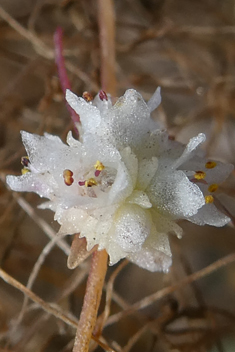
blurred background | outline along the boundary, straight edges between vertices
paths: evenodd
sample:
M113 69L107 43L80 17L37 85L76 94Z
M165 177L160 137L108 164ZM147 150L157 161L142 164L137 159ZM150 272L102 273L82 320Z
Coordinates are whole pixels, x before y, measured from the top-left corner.
M97 2L93 0L0 0L0 247L0 262L3 269L25 286L40 254L49 241L48 233L55 234L59 227L53 220L53 214L48 211L36 209L41 201L35 194L21 194L19 198L6 188L5 179L6 174L20 174L20 159L25 153L20 137L20 130L41 134L45 131L59 136L64 140L67 133L72 127L71 119L65 105L55 63L53 36L58 25L63 28L64 54L73 91L79 96L86 90L95 95L100 87L100 67L99 34L97 18ZM162 104L154 115L178 141L185 142L199 132L205 132L208 138L204 148L208 156L235 164L235 2L231 0L114 0L116 19L116 40L118 96L122 95L127 88L136 88L147 101L159 85L162 89ZM235 352L235 264L231 263L193 283L178 289L140 311L136 310L125 316L119 315L108 321L103 333L104 341L117 352L194 352ZM201 227L183 221L184 236L181 240L171 237L171 244L173 255L173 266L168 274L147 272L132 264L123 265L115 281L111 305L111 316L143 298L176 283L195 272L235 251L235 233L232 224L223 228ZM23 294L0 279L0 351L49 352L67 352L72 350L75 329L46 312L30 301L19 319L24 298ZM56 245L45 257L33 285L32 290L45 301L60 305L61 310L79 318L89 265L89 259L74 271L67 269L67 254ZM235 193L234 174L224 186L220 189L233 197ZM116 266L108 269L107 282L116 276ZM235 208L230 203L229 210L235 217ZM105 289L101 305L101 312L105 305ZM104 350L92 344L90 350ZM70 245L72 238L68 237L65 242Z

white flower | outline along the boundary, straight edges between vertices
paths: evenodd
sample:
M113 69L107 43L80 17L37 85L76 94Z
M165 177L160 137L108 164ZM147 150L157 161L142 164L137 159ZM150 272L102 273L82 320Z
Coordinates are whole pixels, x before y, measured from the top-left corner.
M49 208L55 212L55 218L61 225L60 232L67 234L80 233L80 237L86 237L88 250L98 243L98 250L106 249L109 255L111 265L126 257L138 265L151 271L167 271L171 263L171 254L167 233L173 232L180 238L182 231L175 221L185 219L201 225L206 224L222 226L229 222L229 218L216 209L213 195L219 184L232 172L233 166L205 159L198 150L198 146L205 141L205 135L201 134L191 139L186 146L170 139L167 132L159 129L157 123L151 119L150 114L161 102L159 88L147 104L143 100L142 96L134 90L129 90L112 106L111 99L102 90L91 103L67 91L66 99L70 105L80 116L82 129L80 141L75 140L69 132L66 145L58 137L46 134L42 137L22 131L22 137L29 159L23 158L26 173L19 177L7 176L7 183L14 191L32 191L51 201L42 204L41 208Z

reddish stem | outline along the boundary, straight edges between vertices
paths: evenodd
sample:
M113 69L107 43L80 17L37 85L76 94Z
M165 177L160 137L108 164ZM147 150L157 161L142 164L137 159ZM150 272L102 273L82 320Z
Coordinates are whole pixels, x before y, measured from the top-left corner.
M71 89L71 85L69 80L68 77L65 65L65 62L63 54L63 31L61 27L57 27L57 28L54 34L55 57L55 59L58 71L59 79L64 96L65 96L66 92L66 89ZM70 107L68 103L66 103L67 108L70 114L74 124L76 130L77 132L76 123L80 122L80 118L78 114Z

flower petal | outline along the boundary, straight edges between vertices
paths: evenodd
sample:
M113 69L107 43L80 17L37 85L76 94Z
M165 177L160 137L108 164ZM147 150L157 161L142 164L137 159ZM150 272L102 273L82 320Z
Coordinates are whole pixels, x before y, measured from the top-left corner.
M158 159L155 157L150 158L152 159L144 159L139 162L138 173L137 185L136 186L138 189L145 190L154 176L158 168Z
M154 93L148 102L147 101L147 106L148 106L151 113L153 111L160 105L161 101L161 89L159 86L155 91Z
M49 174L44 175L36 174L29 172L21 176L8 176L6 177L6 181L10 188L15 191L20 192L33 192L37 193L40 197L50 198L50 197L57 185L54 181L53 177Z
M132 253L128 255L128 259L130 260L139 266L143 268L153 272L160 271L167 272L172 263L171 254L168 237L165 233L157 233L155 232L148 238L140 250L137 252Z
M113 137L113 141L118 149L128 146L132 149L136 148L140 145L142 140L148 131L149 132L152 128L157 127L157 123L153 121L150 116L150 111L148 107L140 94L132 89L128 89L125 93L123 97L119 98L115 105L110 109L107 118L107 125L109 128L109 132Z
M191 138L189 142L186 146L183 153L182 154L176 161L177 162L173 163L172 168L177 168L184 163L193 157L195 154L199 145L204 142L205 142L206 138L205 134L201 133L197 136L192 138Z
M173 219L186 218L193 215L197 213L198 209L202 207L205 203L204 197L201 191L198 186L190 182L185 174L181 171L176 171L170 174L166 175L165 174L165 178L161 177L161 178L156 175L154 179L146 190L147 195L148 195L151 202L157 209L161 213L169 216Z
M68 89L66 91L66 99L68 103L75 111L80 117L81 122L84 133L87 131L90 133L95 133L97 128L101 122L101 118L99 109L90 103L86 102L83 98L79 97L78 97Z
M194 158L188 161L180 166L180 169L185 170L191 170L195 172L197 171L201 171L205 172L205 179L208 184L214 183L219 184L223 182L231 173L235 167L231 164L226 164L221 162L195 156ZM211 165L210 164L214 166L211 168L207 167L207 165Z
M133 204L134 205L125 205L120 208L115 216L116 217L115 226L113 237L114 242L118 244L124 251L129 252L134 252L140 250L143 243L150 233L151 227L151 217L149 213L145 210L138 206Z
M126 203L127 202L131 204L136 204L142 207L143 208L151 208L152 206L151 202L150 202L148 197L146 193L142 191L136 190L134 190L130 196L126 199Z
M230 218L224 214L219 211L214 204L210 203L209 204L205 204L201 209L199 209L198 213L188 219L190 221L199 225L204 225L206 224L218 227L221 227L227 224L230 220Z

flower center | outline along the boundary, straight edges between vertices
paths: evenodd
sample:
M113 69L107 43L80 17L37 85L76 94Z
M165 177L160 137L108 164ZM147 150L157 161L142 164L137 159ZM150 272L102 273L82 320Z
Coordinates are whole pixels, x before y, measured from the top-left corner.
M79 194L83 196L93 197L97 197L100 192L107 193L113 184L117 173L117 170L111 167L105 167L103 163L97 160L94 166L87 172L81 177L81 175L76 175L76 173L71 170L67 169L63 171L63 176L64 182L66 186L72 186L73 183L78 185Z

